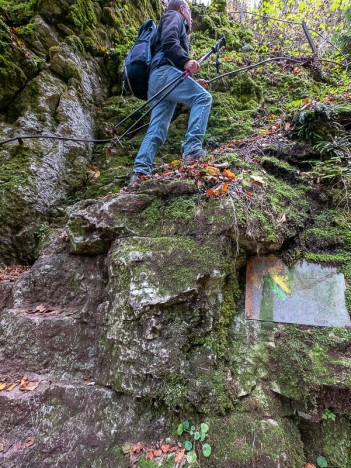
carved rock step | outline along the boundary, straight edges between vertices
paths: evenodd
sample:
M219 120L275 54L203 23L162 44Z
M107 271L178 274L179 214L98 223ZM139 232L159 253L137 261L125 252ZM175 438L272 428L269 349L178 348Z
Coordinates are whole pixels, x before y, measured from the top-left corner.
M0 373L16 372L24 374L28 372L47 373L60 377L69 374L81 376L84 371L92 371L96 360L97 348L94 327L77 312L79 311L57 310L42 314L38 312L32 313L37 306L31 306L24 309L11 309L2 311L0 315Z
M87 384L82 381L54 381L48 376L28 375L28 379L39 384L33 391L21 391L17 385L12 391L0 390L0 426L2 430L0 437L0 465L9 468L32 466L63 468L70 466L97 466L125 468L129 466L129 459L124 457L121 447L127 441L145 440L146 431L149 437L159 437L164 428L162 420L151 421L151 415L143 402L96 385L91 382ZM12 379L7 376L7 381Z

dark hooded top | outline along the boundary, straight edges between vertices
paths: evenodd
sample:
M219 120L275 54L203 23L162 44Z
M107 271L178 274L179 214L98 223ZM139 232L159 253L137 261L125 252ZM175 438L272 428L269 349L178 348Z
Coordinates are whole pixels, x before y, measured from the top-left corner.
M151 71L155 68L164 65L171 65L181 70L184 70L184 64L190 60L189 53L189 43L187 34L188 26L182 15L177 11L173 10L169 10L162 16L158 27L154 51L154 56L151 67Z

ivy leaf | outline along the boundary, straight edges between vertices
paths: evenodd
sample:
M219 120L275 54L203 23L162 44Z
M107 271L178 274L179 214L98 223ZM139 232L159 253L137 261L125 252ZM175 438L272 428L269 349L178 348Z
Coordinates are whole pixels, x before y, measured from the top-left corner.
M195 432L194 437L195 440L199 440L201 436L200 433L201 432Z
M208 432L209 428L209 426L207 424L203 423L202 423L200 427L201 428L201 432L206 433Z
M182 422L183 430L188 430L190 426L189 422L190 421L186 420Z
M324 458L326 457L324 457L320 455L321 456L318 456L317 460L317 464L319 468L327 468L328 466L327 460Z
M190 429L192 430L190 431L195 431L196 428L193 424Z
M212 447L208 444L204 444L202 448L203 454L205 457L209 457L211 455L212 451Z
M179 424L177 431L178 436L179 435L182 435L184 429L183 428L183 424L181 424L183 423Z
M188 452L192 450L192 443L189 441L185 441L184 446L186 450L187 452L188 450Z
M200 441L203 442L204 441L206 437L206 433L205 433L201 431L200 434Z
M196 463L197 459L197 456L195 452L189 452L187 455L187 462L190 464Z

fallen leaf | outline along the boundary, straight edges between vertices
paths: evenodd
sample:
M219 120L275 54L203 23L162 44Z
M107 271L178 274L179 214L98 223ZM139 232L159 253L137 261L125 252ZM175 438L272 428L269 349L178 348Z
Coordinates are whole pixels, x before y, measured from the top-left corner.
M32 438L28 438L24 443L24 448L27 448L33 445L34 445L35 441L35 437L30 437Z
M6 387L6 391L10 391L9 392L13 390L16 386L17 384L15 383L13 383L11 384Z
M132 449L132 444L128 443L126 443L122 446L122 450L124 454L126 454L130 453L131 447Z
M0 391L4 390L6 388L7 384L5 383L0 383Z
M215 167L207 167L205 170L205 174L208 175L212 176L216 176L220 175L220 169Z
M155 458L154 451L152 450L148 450L145 456L147 459L152 460Z
M306 178L310 178L310 179L312 178L313 180L313 175L309 172L300 172L300 176Z
M264 179L260 176L256 176L252 175L251 174L250 179L254 184L261 186L264 186L265 184Z
M163 445L162 444L161 449L163 453L168 453L171 449L172 447L169 445Z
M229 184L228 183L224 183L214 189L209 189L207 190L207 194L210 196L216 196L220 195L225 194L228 188Z
M84 384L88 386L92 386L96 385L96 382L94 381L85 381Z
M176 455L175 460L176 464L177 463L181 461L184 457L185 453L185 449L183 449Z
M250 197L252 196L252 192L246 191L245 194Z
M24 390L26 387L28 385L29 381L27 377L28 376L23 376L20 383L19 388L20 390Z
M37 382L29 382L27 386L22 390L27 391L32 391L36 389L39 385L39 383Z
M91 167L87 172L90 178L96 178L100 177L101 174L99 170L95 167Z
M163 453L162 450L154 450L154 456L156 457L160 457L162 454Z
M229 170L224 170L223 173L223 175L230 179L235 179L236 177L236 175L232 172Z
M130 450L132 454L133 453L138 453L142 451L140 450L143 450L145 446L144 444L139 442L139 443L136 444L132 446Z
M285 223L287 220L286 215L284 214L276 221L280 224Z
M37 312L44 312L48 309L47 308L44 304L41 304L37 306L35 310Z

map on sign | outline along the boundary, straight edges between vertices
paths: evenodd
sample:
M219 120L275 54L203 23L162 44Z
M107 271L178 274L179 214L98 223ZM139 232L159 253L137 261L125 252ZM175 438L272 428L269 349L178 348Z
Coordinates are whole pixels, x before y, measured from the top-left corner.
M345 277L334 268L306 262L301 262L289 268L278 257L256 257L249 261L247 267L246 300L245 306L247 319L321 326L351 326L350 316L347 310L345 300Z

